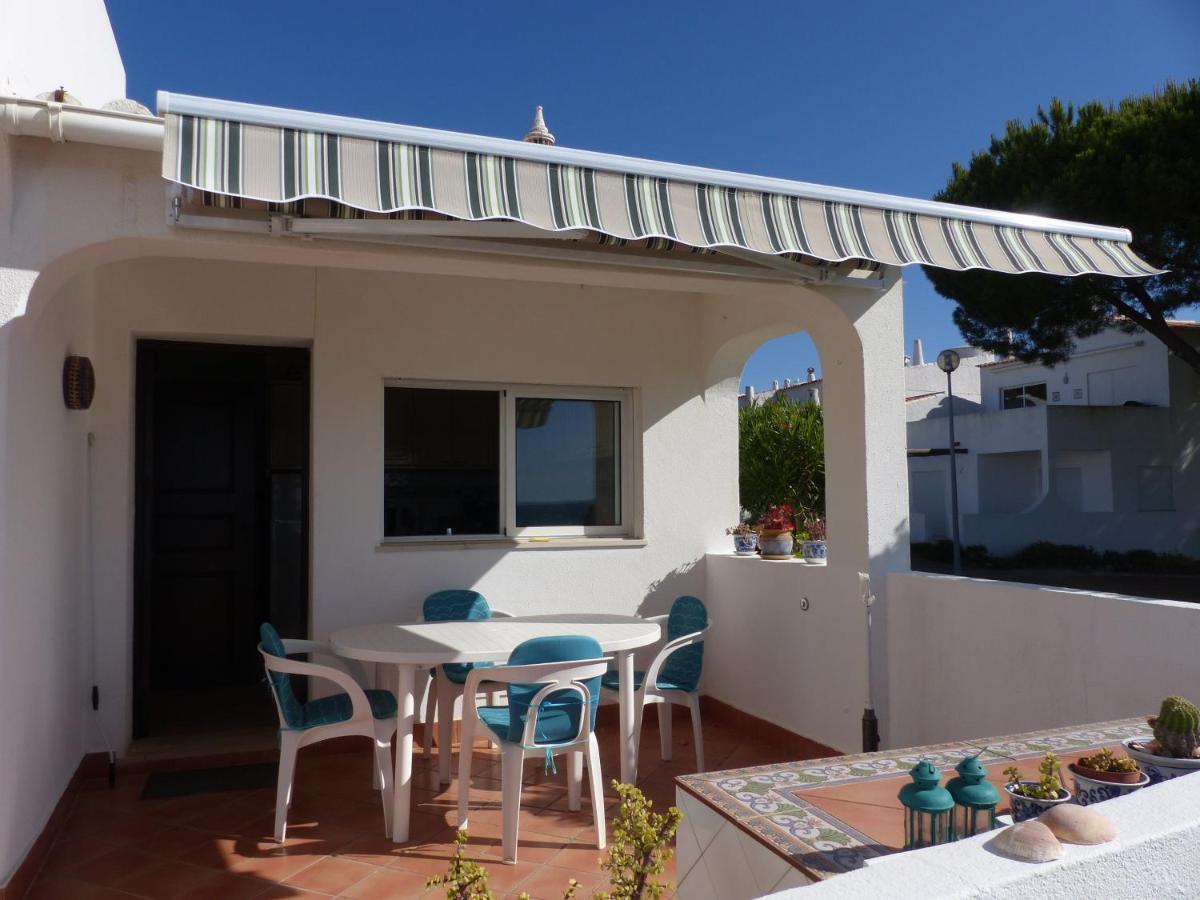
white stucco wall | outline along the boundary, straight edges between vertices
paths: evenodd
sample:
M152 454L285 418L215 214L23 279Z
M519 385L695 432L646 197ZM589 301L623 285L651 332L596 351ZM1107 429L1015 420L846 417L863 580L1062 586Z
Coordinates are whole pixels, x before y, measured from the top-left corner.
M126 84L124 68L103 0L0 0L0 95L31 97L63 87L86 106L99 107L112 100L125 97Z
M1119 405L1131 401L1157 406L1166 406L1170 401L1167 349L1159 340L1142 332L1128 334L1116 329L1109 329L1099 334L1078 340L1070 360L1049 367L1036 363L1005 362L982 367L980 388L985 411L1001 410L1001 392L1004 388L1040 382L1046 382L1048 405ZM1106 373L1112 373L1111 381ZM1111 384L1111 395L1107 388Z
M1190 775L1108 801L1093 807L1112 821L1119 835L1110 843L1092 846L1064 845L1064 858L1050 863L1027 863L1000 856L986 847L993 835L982 835L952 844L881 858L864 868L809 886L776 893L769 896L794 900L877 897L892 900L953 900L957 898L1028 898L1032 900L1077 900L1081 898L1104 898L1108 900L1141 900L1148 897L1193 898L1200 880L1200 812L1200 776Z
M1193 694L1200 679L1200 657L1193 651L1200 637L1200 605L1013 583L913 573L891 575L888 595L891 698L887 730L889 746L910 746L1080 724L1154 713L1164 696Z

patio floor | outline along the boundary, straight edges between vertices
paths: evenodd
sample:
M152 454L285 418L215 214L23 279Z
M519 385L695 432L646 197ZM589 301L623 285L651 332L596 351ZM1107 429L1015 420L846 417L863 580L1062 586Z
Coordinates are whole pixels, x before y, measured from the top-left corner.
M384 837L379 797L371 788L369 742L360 749L321 753L319 746L300 755L285 846L272 842L274 789L257 789L148 800L140 799L148 774L121 773L115 790L102 778L85 781L28 897L40 898L193 897L249 898L331 896L357 898L444 896L444 889L425 890L427 876L445 871L453 849L458 784L438 789L435 757L414 759L412 842L399 847ZM492 891L499 898L527 891L533 898L560 898L570 878L579 880L581 898L604 886L586 789L581 813L566 810L565 765L548 778L535 760L526 761L518 864L509 866L500 862L499 753L478 749L473 770L469 855L488 866ZM709 769L727 769L829 755L829 749L802 739L776 740L740 721L726 723L711 715L705 723L705 747ZM675 776L695 771L687 712L678 709L674 725L674 761L660 761L655 715L648 715L642 737L639 785L659 811L675 803ZM602 715L598 728L605 782L618 774L616 715ZM610 793L606 811L610 824L617 803ZM675 882L673 859L665 876ZM203 767L203 760L189 760L188 767Z

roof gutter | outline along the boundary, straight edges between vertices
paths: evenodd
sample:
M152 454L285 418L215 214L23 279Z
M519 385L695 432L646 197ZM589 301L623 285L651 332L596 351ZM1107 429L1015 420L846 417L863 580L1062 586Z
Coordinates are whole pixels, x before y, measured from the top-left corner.
M56 143L77 142L161 153L164 139L163 118L63 104L59 102L0 96L0 131L12 134L44 138Z
M1024 228L1127 243L1133 239L1129 229L1088 224L1028 214L978 208L927 200L705 168L478 135L185 95L159 90L156 103L160 114L190 115L267 126L336 134L351 137L390 141L554 163L696 183L707 184L956 219L987 224Z

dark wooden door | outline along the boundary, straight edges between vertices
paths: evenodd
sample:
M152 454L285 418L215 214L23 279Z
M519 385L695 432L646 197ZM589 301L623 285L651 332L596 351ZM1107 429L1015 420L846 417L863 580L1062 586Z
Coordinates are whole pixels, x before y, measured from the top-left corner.
M256 648L258 623L273 619L289 637L306 634L307 585L308 354L304 350L145 342L138 349L138 428L135 617L136 735L150 734L149 699L154 694L251 685L263 677Z

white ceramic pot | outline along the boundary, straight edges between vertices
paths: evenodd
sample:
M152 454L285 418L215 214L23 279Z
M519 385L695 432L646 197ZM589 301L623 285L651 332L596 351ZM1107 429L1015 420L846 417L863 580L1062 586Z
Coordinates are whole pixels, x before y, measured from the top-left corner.
M1060 797L1053 799L1042 799L1026 797L1015 793L1006 783L1004 789L1009 799L1012 818L1014 823L1035 818L1053 806L1071 801L1071 793L1064 789L1060 789ZM1036 786L1037 782L1022 781L1022 785Z
M1080 805L1089 805L1134 792L1150 784L1150 776L1143 772L1139 781L1132 783L1118 783L1096 779L1080 774L1072 764L1070 768L1074 782L1076 802Z
M1187 759L1155 755L1142 747L1150 743L1149 739L1131 738L1122 742L1126 753L1137 762L1152 784L1200 771L1200 759Z

